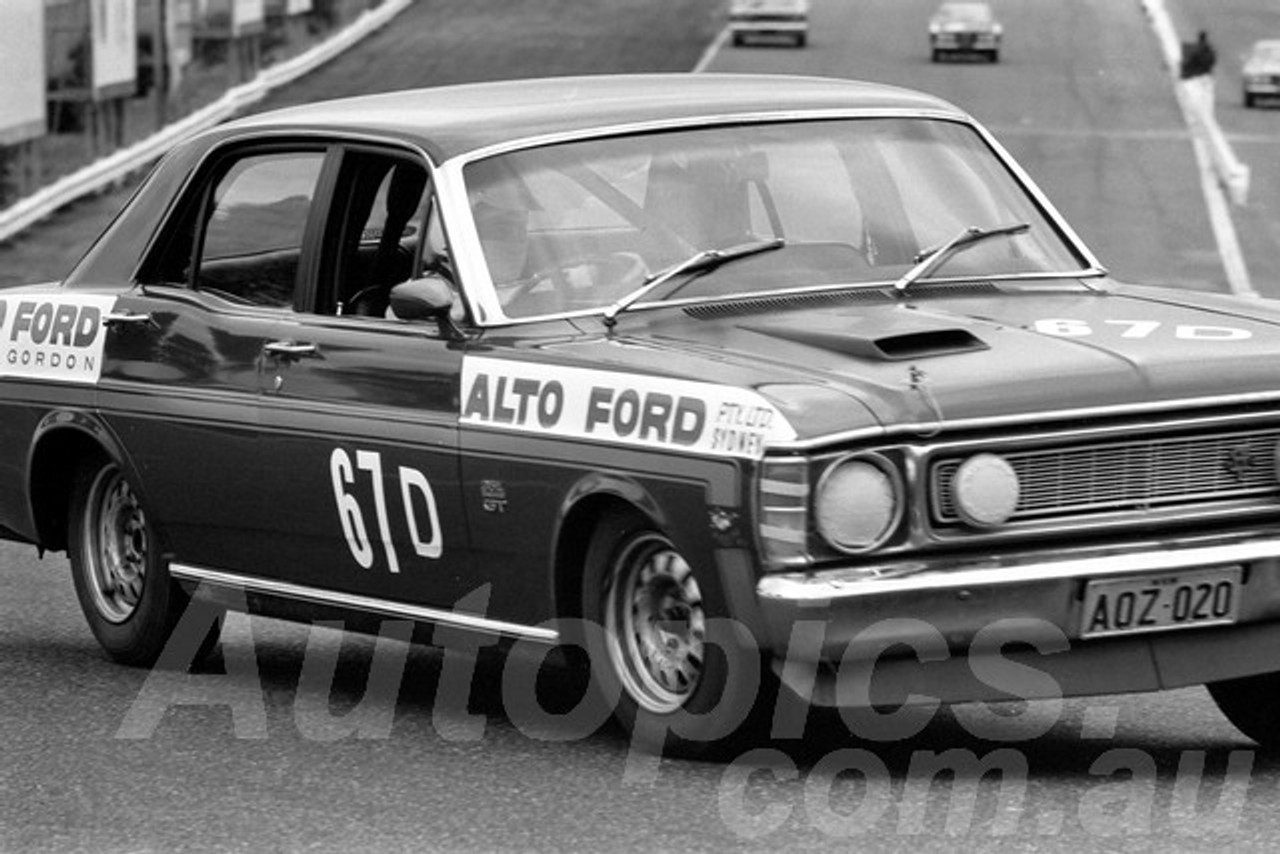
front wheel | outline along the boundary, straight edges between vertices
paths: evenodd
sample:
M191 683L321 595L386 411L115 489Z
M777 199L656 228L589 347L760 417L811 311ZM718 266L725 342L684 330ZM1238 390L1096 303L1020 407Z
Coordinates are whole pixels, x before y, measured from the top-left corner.
M146 667L156 662L190 600L170 577L165 561L161 558L157 535L132 484L116 462L108 461L83 466L76 475L70 509L68 553L78 600L92 632L110 658L124 664ZM192 664L205 656L216 642L219 623L215 617L207 633L199 638L184 661Z
M1230 722L1242 732L1265 748L1274 750L1280 746L1280 673L1274 672L1211 683L1206 686L1215 702Z
M744 626L731 620L711 573L690 564L670 539L639 513L619 513L605 518L593 537L587 555L587 575L583 588L583 616L596 629L587 633L586 646L597 685L607 698L617 698L613 715L631 735L634 744L657 754L704 755L744 739L766 705L772 674L762 666L761 655Z

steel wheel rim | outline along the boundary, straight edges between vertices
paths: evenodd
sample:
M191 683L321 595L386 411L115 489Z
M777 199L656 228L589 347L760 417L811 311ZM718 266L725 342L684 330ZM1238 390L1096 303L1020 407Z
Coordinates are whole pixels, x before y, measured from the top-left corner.
M85 575L96 610L106 620L113 623L122 623L132 617L140 603L145 582L148 543L145 517L141 507L128 482L117 468L110 466L101 471L90 488L85 508L83 553L86 565Z
M605 595L606 636L609 654L628 694L645 710L663 715L677 710L688 700L701 679L705 657L706 619L700 589L689 565L664 537L653 533L633 541L617 559Z

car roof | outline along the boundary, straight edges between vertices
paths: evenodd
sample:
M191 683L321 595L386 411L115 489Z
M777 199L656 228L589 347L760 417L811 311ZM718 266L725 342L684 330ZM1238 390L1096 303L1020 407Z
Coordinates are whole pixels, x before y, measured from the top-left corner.
M393 136L420 146L437 162L484 148L542 136L630 126L763 114L798 114L827 111L947 112L962 117L960 109L933 96L885 85L838 79L777 75L717 74L676 74L608 75L511 80L389 92L286 108L250 116L222 126L225 133L267 129L345 133L359 132Z
M1252 54L1258 56L1269 56L1280 52L1280 38L1260 40L1254 43L1251 50Z

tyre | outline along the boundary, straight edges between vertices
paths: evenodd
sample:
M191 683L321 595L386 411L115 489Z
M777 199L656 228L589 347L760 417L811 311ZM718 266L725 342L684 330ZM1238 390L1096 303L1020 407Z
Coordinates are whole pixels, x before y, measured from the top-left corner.
M1254 106L1255 102L1254 96L1251 94L1246 92L1243 96L1243 103L1245 108L1251 108Z
M1206 686L1218 707L1233 725L1264 748L1274 749L1280 746L1280 673L1266 673L1258 675L1212 683Z
M653 753L699 757L724 752L750 737L774 694L774 680L747 630L731 620L711 571L690 565L669 538L640 513L615 513L603 519L588 548L583 593L583 616L590 627L585 643L595 685L613 705L613 716L631 736L632 744Z
M70 510L68 552L77 598L93 634L108 656L119 663L147 667L158 661L190 599L169 576L156 533L132 484L115 461L98 461L81 467L74 480ZM215 613L197 623L202 634L183 649L170 650L175 662L189 666L202 660L216 644L220 627L220 613Z
M795 47L800 48L804 48L807 44L807 35L803 33L795 35L794 42Z
M942 55L942 51L936 48L931 50L931 62L937 63L941 61Z
M988 52L988 56L989 62L994 63L999 63L999 50L992 50Z

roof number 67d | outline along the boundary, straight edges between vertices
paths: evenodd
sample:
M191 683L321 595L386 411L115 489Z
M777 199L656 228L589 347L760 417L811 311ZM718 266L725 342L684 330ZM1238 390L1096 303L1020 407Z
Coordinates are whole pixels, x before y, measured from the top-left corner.
M356 450L354 466L349 454L343 448L335 448L330 457L330 470L335 502L345 538L354 560L364 569L372 568L375 560L375 548L365 521L366 516L356 493L357 471L366 473L371 484L373 507L380 539L390 572L399 573L399 562L390 531L390 523L381 454L374 451ZM418 556L428 559L438 559L442 553L441 535L435 496L425 475L417 469L401 466L398 470L401 503L412 546ZM428 518L428 540L422 537L415 508L414 495L415 491L425 505Z
M1253 335L1249 330L1234 327L1182 324L1171 325L1149 320L1117 320L1109 319L1101 322L1125 339L1145 339L1157 334L1170 335L1179 340L1220 341L1234 341L1248 339ZM1100 334L1088 322L1074 319L1055 318L1037 320L1034 324L1035 331L1043 334L1060 337L1082 337Z

